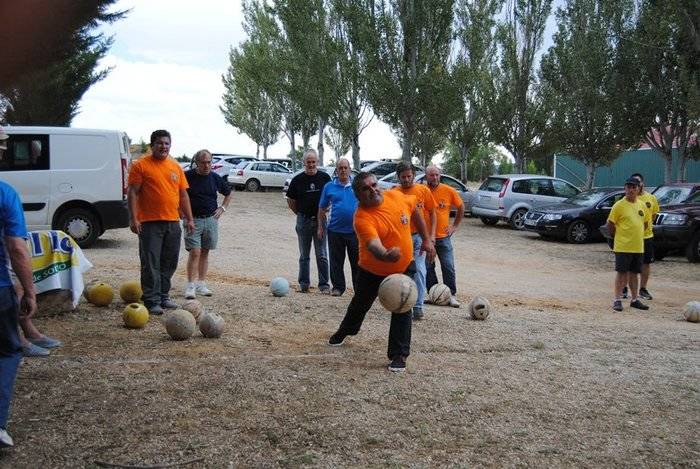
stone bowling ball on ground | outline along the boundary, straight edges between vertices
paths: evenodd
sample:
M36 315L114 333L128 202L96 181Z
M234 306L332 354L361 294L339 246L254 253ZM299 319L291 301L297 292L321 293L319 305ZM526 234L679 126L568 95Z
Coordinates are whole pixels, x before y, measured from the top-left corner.
M287 295L289 291L289 282L283 277L276 277L271 280L270 286L270 290L274 297L282 297Z

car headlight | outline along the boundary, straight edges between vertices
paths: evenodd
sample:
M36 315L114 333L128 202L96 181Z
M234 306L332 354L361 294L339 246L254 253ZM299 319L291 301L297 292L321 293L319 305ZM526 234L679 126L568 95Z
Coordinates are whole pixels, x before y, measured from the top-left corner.
M562 214L548 213L549 214L545 214L543 218L546 221L554 221L559 220L562 218Z
M662 225L684 225L689 217L685 214L674 214L666 213L662 220Z

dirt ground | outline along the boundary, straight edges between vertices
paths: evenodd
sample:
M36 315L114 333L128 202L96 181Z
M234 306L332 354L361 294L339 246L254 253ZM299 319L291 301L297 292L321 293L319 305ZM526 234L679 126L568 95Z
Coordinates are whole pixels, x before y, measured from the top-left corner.
M219 340L196 337L184 342L170 341L157 317L141 331L122 328L120 299L104 309L81 303L75 312L38 318L38 327L66 344L46 359L25 359L18 378L9 429L16 442L15 449L0 452L0 467L95 467L100 462L139 466L196 461L188 467L443 467L602 467L700 467L700 327L682 320L682 305L700 298L700 265L691 265L683 258L669 258L655 265L649 289L655 296L649 312L610 312L613 258L605 243L577 246L542 240L535 235L511 231L505 226L485 227L476 219L465 219L455 237L460 309L427 306L425 321L414 323L412 348L407 373L396 375L385 370L389 318L377 302L369 314L360 334L336 349L325 344L340 322L350 298L292 292L285 298L273 298L267 287L272 276L286 276L295 288L298 254L292 216L279 193L238 193L221 223L220 247L212 258L209 283L216 295L202 300L207 308L225 316L228 331ZM114 284L138 277L137 238L126 229L107 232L86 255L96 265L85 277ZM476 294L487 296L495 309L485 322L468 320L465 304ZM183 299L185 249L174 282L176 299Z

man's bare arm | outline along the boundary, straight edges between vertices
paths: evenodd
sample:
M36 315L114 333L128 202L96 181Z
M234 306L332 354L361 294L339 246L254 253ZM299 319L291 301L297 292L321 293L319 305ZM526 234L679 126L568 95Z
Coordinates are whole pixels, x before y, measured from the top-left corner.
M24 291L20 305L21 316L26 317L32 317L36 310L36 296L33 279L31 264L31 260L26 242L22 237L5 236L4 240L13 270L19 281Z
M373 238L366 243L367 248L372 254L376 258L381 261L388 262L395 262L399 260L400 256L400 249L397 247L392 247L388 249L384 247L379 238Z
M286 198L288 206L293 213L296 214L297 214L297 203L295 199Z
M141 225L136 216L137 210L137 203L141 188L141 185L128 185L128 194L127 198L129 214L130 226L131 231L137 234L140 234Z

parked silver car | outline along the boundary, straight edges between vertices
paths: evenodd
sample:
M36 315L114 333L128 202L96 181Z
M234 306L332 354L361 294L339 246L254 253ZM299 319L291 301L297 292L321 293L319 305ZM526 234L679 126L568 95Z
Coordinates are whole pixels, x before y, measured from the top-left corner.
M284 166L280 164L263 161L241 161L235 168L231 170L228 179L229 184L236 188L245 188L247 191L254 192L258 190L262 187L283 187L286 179L293 173Z
M448 175L441 175L441 182L448 185L457 191L464 204L465 217L466 215L471 213L472 202L475 192L471 191L460 181ZM388 189L398 185L399 181L395 171L378 180L378 185L384 189ZM419 184L425 184L425 174L421 172L417 172L415 178L415 182Z
M528 210L562 201L581 192L578 188L564 180L547 176L524 174L492 175L485 180L477 191L472 204L472 214L479 217L485 225L495 225L499 220L508 221L512 228L520 230L524 229L524 217Z

